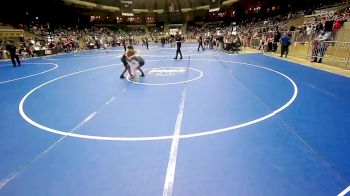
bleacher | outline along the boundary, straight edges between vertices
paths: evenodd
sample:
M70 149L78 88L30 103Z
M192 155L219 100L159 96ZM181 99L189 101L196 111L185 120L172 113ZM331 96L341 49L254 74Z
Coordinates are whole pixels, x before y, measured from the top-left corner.
M143 25L128 25L126 29L123 30L129 35L134 36L144 36L146 35L146 31L145 28L147 28Z
M163 28L160 27L155 25L151 25L153 26L148 26L148 29L151 37L163 36L164 35L164 31Z

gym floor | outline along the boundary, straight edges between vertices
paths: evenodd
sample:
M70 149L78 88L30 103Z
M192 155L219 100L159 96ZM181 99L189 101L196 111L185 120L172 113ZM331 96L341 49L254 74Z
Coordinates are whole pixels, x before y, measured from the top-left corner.
M139 45L135 47L146 62L144 68L147 77L137 77L135 81L119 78L123 68L120 59L124 49L92 50L23 61L21 67L13 68L10 61L0 63L0 195L52 196L71 195L140 195L145 196L220 195L337 195L350 189L350 79L345 77L256 53L233 55L208 50L198 52L195 44L183 44L183 60L174 60L175 49L151 44L149 51ZM137 65L132 61L132 68Z

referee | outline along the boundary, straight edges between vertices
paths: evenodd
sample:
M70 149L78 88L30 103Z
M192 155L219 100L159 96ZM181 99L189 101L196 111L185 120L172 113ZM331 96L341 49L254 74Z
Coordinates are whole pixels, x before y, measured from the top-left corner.
M203 41L203 37L200 35L198 39L198 45L199 43L198 48L198 53L201 47L204 52Z
M176 57L173 59L177 60L178 54L180 54L180 59L184 58L182 57L181 48L182 38L177 31L175 38L176 46L177 44Z
M21 61L20 63L19 56L17 54L16 49L17 49L13 40L11 40L7 43L6 48L9 51L12 62L14 67L16 67L16 60L19 67L20 65L21 67Z
M149 42L148 38L145 38L145 42L147 50L149 50Z

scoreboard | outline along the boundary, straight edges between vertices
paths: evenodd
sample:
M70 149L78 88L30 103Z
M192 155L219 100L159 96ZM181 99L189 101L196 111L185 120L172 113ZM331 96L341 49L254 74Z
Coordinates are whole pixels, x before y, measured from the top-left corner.
M133 9L133 4L132 0L121 0L121 10L122 16L134 16Z
M213 12L220 11L220 0L209 0L209 12Z

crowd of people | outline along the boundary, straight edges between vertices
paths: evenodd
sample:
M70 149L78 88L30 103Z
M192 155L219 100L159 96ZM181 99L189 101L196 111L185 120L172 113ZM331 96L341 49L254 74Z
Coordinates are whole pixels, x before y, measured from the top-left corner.
M115 30L107 28L90 27L88 28L66 27L64 26L53 28L48 25L33 25L29 26L19 25L19 29L20 27L33 35L25 39L22 37L17 43L17 52L22 59L36 56L40 56L40 52L45 51L50 51L46 54L53 54L74 52L89 49L113 47L125 44L135 44L139 43L139 40L135 39L135 36L140 34L138 29L131 30L126 33L119 29ZM0 40L0 59L9 59L10 55L6 48L11 40Z
M148 27L150 34L151 37L155 37L164 36L164 31L163 33L164 29L163 28L155 26L150 26Z
M308 13L308 10L303 10L292 13L277 16L258 21L246 21L234 27L234 32L232 25L223 26L223 23L216 23L208 25L201 31L192 31L192 36L186 36L191 38L195 37L199 43L202 38L204 48L213 48L219 50L224 50L234 52L238 52L239 48L251 47L256 48L264 53L275 53L280 45L282 54L288 53L288 48L286 48L282 51L283 44L290 46L292 44L303 44L310 43L316 48L313 56L317 56L317 52L321 58L318 62L322 62L322 59L327 47L322 44L316 44L319 42L330 41L334 39L337 32L342 26L344 22L349 21L350 15L350 7L344 10L346 11L330 12L333 14L320 14L315 16L311 15L312 20L305 20L304 24L296 27L292 25L287 28L287 23ZM288 42L280 39L284 36L289 36Z
M195 39L196 35L200 34L202 26L193 24L194 25L188 25L187 30L187 36L186 34L187 39Z
M129 35L134 36L145 36L146 34L145 29L142 27L130 27L128 29L127 27L124 31Z

